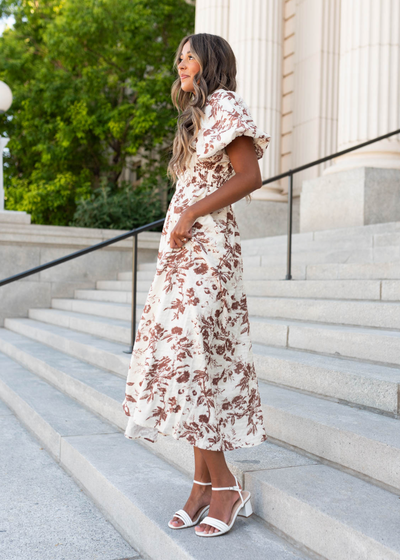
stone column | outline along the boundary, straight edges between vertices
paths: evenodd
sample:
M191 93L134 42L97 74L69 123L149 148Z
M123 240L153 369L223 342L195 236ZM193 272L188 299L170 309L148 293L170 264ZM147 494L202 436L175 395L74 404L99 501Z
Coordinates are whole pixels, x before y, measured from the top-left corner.
M338 96L340 37L340 0L296 0L295 44L293 122L293 142L292 167L294 168L331 154L337 151ZM294 178L294 194L300 194L302 181L320 176L323 170L332 163L328 162L296 174Z
M339 151L400 128L400 0L342 0L341 12L340 65L339 88L338 147ZM338 158L335 163L324 171L324 175L353 168L364 167L395 168L400 170L400 134Z
M208 33L221 36L227 40L229 40L229 0L196 0L195 31L197 33Z
M243 97L246 102L255 121L260 128L271 135L271 142L260 164L263 179L274 176L280 172L282 81L283 4L282 0L230 0L229 7L229 41L236 55L238 67L238 91ZM283 201L287 199L282 194L281 186L277 183L268 185L251 193L254 200L264 200Z

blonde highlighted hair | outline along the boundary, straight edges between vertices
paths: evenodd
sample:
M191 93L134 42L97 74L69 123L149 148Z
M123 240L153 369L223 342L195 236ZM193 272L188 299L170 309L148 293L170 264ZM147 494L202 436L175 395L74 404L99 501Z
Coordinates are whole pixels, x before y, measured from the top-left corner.
M204 114L203 110L208 96L218 89L224 89L228 91L236 91L236 60L232 49L227 41L219 36L206 33L199 33L186 36L182 40L176 52L174 66L177 71L184 45L189 41L191 54L200 65L200 69L193 79L194 92L185 92L181 87L181 81L179 76L172 85L171 94L172 101L178 112L177 129L173 144L172 155L168 166L167 173L174 183L177 181L177 173L184 171L190 160L194 149L191 145L200 128L200 122Z

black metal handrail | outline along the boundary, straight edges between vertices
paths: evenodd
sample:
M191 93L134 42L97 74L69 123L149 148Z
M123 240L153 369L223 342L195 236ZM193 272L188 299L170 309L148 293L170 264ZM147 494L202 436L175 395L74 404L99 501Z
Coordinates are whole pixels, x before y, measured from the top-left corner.
M132 313L131 336L131 348L126 352L130 354L133 350L136 327L136 297L137 275L137 235L142 232L150 229L164 223L165 217L159 220L131 230L123 234L49 262L9 277L0 281L0 287L52 267L63 263L133 236L134 237L133 248L132 279ZM288 197L287 238L287 271L285 279L292 280L291 269L292 221L293 191L293 175L299 172L314 166L338 157L384 139L400 133L400 129L394 131L357 145L292 169L263 181L262 186L271 183L285 177L289 178Z
M64 256L44 264L7 278L0 281L0 287L44 270L63 263L107 246L116 243L132 236L136 236L137 234L162 224L165 220L165 217L159 220L134 229L118 236L88 247L70 254Z
M294 174L309 168L361 148L389 137L400 133L400 129L394 131L357 145L324 157L307 164L289 170L285 172L263 181L263 185L276 181L287 176L289 180L288 191L288 202L287 225L287 271L285 279L290 280L292 279L291 270L292 222L293 190L293 176Z

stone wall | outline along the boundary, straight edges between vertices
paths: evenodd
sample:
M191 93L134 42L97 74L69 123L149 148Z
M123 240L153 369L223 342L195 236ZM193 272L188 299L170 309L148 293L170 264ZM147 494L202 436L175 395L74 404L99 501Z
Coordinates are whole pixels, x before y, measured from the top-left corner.
M0 287L0 325L3 326L5 317L26 317L30 307L50 307L52 297L73 297L75 288L94 289L96 280L115 280L119 272L132 270L132 253L133 239L129 238L107 247L79 257L7 285ZM9 223L0 221L0 279L4 279L92 245L117 236L126 231L65 227ZM156 232L142 232L138 237L138 262L156 262L161 233Z

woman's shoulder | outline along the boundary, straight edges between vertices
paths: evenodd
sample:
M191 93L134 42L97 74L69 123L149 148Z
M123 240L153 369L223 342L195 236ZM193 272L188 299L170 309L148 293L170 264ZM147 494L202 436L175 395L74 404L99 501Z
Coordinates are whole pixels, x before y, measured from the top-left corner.
M222 89L217 89L212 93L207 96L207 104L215 105L220 103L220 104L225 102L230 103L242 103L243 101L242 97L235 91Z
M204 110L206 117L213 119L223 118L227 115L231 115L247 114L248 108L243 99L237 92L223 89L217 89L207 97L207 101Z
M205 117L202 121L202 125L196 140L196 148L198 159L204 159L214 156L218 151L223 149L233 140L238 136L245 135L253 138L258 160L262 157L269 142L270 135L263 132L256 125L245 102L237 92L223 89L218 89L208 96L208 102L205 109Z

